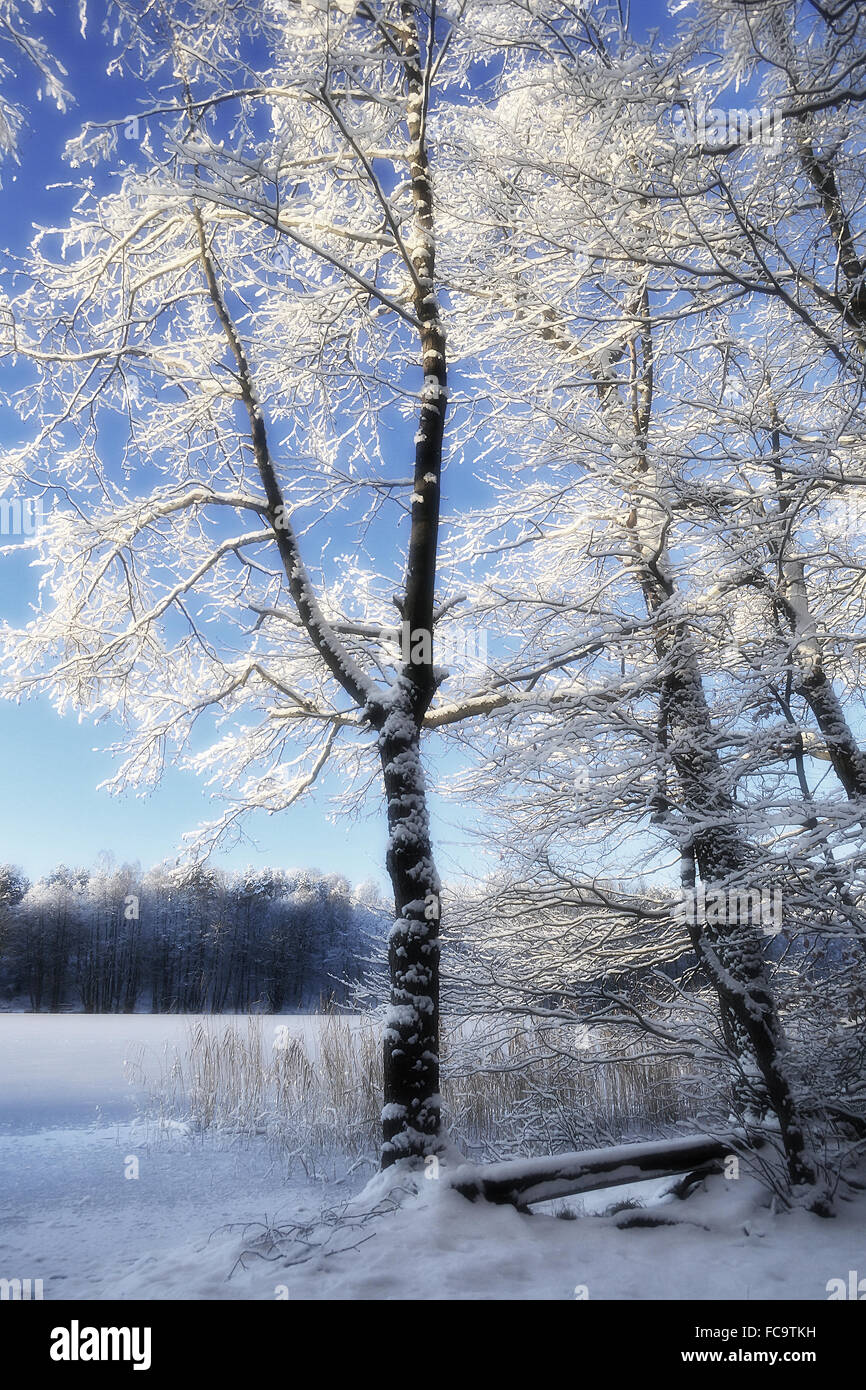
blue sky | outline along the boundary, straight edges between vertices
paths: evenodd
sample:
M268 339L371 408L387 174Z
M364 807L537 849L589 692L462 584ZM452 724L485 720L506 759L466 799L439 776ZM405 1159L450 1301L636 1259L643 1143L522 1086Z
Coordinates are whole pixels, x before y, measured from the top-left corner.
M0 702L0 745L3 755L5 794L0 800L0 861L19 863L32 878L59 863L91 865L102 850L112 851L118 861L139 862L145 868L174 853L184 833L220 811L194 775L172 770L150 796L115 798L96 788L113 770L112 758L103 751L121 732L106 723L96 728L73 717L60 718L44 700L13 706ZM77 104L64 114L34 99L35 84L26 71L8 87L10 94L31 111L31 128L22 137L19 166L5 165L1 195L3 245L16 252L27 245L34 225L62 225L75 195L70 188L45 186L67 182L71 174L62 157L65 142L86 121L116 117L136 108L122 78L105 76L109 52L94 22L85 41L78 28L77 4L61 0L40 30L69 73L68 83ZM367 818L329 824L326 799L321 795L278 817L256 816L246 824L252 840L214 858L227 868L253 863L286 867L304 866L343 873L355 883L372 877L384 885L385 828L379 806L371 804ZM22 619L34 577L19 557L0 559L0 609L5 618ZM0 416L0 446L10 440L11 423Z

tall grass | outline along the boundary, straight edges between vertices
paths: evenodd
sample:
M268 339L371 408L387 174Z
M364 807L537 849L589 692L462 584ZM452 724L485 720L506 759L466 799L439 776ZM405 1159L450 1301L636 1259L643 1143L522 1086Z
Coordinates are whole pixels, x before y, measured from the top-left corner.
M266 1136L287 1156L312 1173L324 1159L339 1155L351 1161L375 1157L379 1145L382 1080L380 1025L372 1016L351 1017L330 1010L315 1017L315 1027L292 1032L291 1022L255 1014L247 1019L208 1017L191 1022L185 1046L167 1052L156 1077L139 1064L137 1077L149 1089L149 1115L163 1121L184 1121L195 1130ZM678 1065L670 1059L627 1057L609 1060L591 1047L572 1052L552 1044L551 1029L522 1023L490 1035L458 1027L443 1038L443 1108L451 1137L469 1156L486 1157L558 1151L616 1140L628 1133L656 1133L695 1112L695 1103L687 1099Z
M530 1020L497 1027L493 1036L475 1029L468 1039L462 1030L443 1040L443 1101L452 1132L464 1148L486 1157L561 1151L612 1143L628 1135L657 1133L697 1113L698 1103L687 1094L681 1069L673 1059L619 1054L615 1060L604 1052L607 1041L600 1032L587 1046L573 1047L573 1027L553 1027Z

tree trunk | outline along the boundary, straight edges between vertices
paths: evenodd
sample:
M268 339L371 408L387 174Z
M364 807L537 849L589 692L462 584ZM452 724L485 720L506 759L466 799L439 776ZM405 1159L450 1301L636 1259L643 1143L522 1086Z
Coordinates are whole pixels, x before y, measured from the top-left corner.
M395 918L390 941L391 1003L384 1044L383 1168L402 1158L419 1159L437 1146L439 1131L438 1056L439 993L438 944L439 885L432 858L423 774L420 761L420 729L436 688L433 655L434 610L443 445L447 399L446 339L436 289L432 176L425 136L435 17L426 20L426 53L422 59L422 11L416 0L401 0L398 20L380 28L403 65L408 146L406 153L412 201L412 223L402 229L400 247L410 273L422 378L415 447L411 516L404 593L396 599L409 645L396 684L379 687L350 654L324 616L307 573L271 455L267 428L245 348L225 301L201 211L193 205L201 262L210 297L234 360L240 395L248 416L250 441L267 503L266 512L299 618L326 669L378 732L390 837L387 864L394 891ZM323 99L349 145L355 140L329 96ZM189 88L185 90L191 129L197 125Z
M818 1175L807 1150L806 1137L784 1064L785 1040L770 986L759 927L754 921L733 921L688 924L691 941L719 996L723 1034L742 1066L758 1069L767 1100L779 1123L790 1181L793 1187L814 1186ZM702 880L713 887L740 882L752 856L733 826L734 807L724 785L721 764L712 739L712 725L700 677L687 656L686 669L668 678L663 696L663 717L672 735L671 756L681 786L684 808L697 827L685 846L685 888L694 888L696 865ZM813 1209L826 1212L826 1204L820 1196Z
M418 729L410 713L395 708L386 718L378 740L386 795L389 835L387 865L394 893L395 919L389 936L390 1004L384 1036L384 1092L382 1168L402 1158L420 1158L436 1149L440 1124L439 1067L439 883L433 861Z
M414 223L409 248L413 272L413 306L419 325L420 362L423 378L415 446L411 519L404 597L399 605L409 646L395 690L377 723L389 827L388 869L394 891L395 919L389 942L391 1000L384 1041L383 1169L401 1158L419 1159L438 1148L440 1128L439 1063L439 882L433 861L423 771L420 758L420 729L436 688L433 660L434 612L443 446L447 401L446 341L436 290L432 177L425 137L426 92L416 0L403 0L394 34L404 63L410 176ZM433 51L432 19L426 40Z
M631 510L625 523L631 544L633 571L641 588L648 616L655 622L654 643L659 664L668 668L662 687L659 712L662 744L680 785L680 803L688 825L677 837L693 888L696 866L702 880L715 889L741 884L756 856L737 825L737 810L725 780L703 683L686 623L666 617L678 593L666 546L671 517L663 501L665 488L649 459L647 444L652 419L654 354L648 283L644 275L631 309L640 322L630 341L630 428L637 449ZM745 1076L758 1074L764 1086L766 1099L779 1121L791 1187L815 1187L818 1171L807 1153L806 1136L784 1065L785 1040L772 992L758 923L738 920L724 920L716 924L693 922L689 927L692 943L718 994L723 1033ZM622 406L614 383L598 381L598 396L609 413ZM657 796L657 819L664 823L669 807L663 787ZM828 1209L824 1194L817 1194L812 1208L825 1214Z
M450 1181L451 1186L472 1201L479 1196L497 1204L512 1204L522 1207L535 1203L654 1178L717 1170L722 1161L744 1143L744 1135L739 1133L724 1139L699 1135L669 1140L655 1140L640 1144L623 1144L612 1148L562 1154L536 1159L517 1159L475 1167L471 1165L457 1169Z

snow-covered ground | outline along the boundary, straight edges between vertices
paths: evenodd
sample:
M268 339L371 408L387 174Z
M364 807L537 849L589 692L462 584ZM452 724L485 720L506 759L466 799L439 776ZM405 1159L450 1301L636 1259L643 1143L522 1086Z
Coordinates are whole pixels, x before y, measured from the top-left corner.
M773 1214L752 1178L716 1179L685 1203L663 1196L659 1181L569 1203L587 1214L636 1196L671 1226L633 1226L634 1211L564 1220L545 1209L529 1214L467 1202L439 1180L407 1180L392 1173L370 1179L370 1167L342 1178L338 1169L311 1179L296 1164L290 1173L264 1141L231 1142L188 1135L181 1126L162 1131L136 1120L137 1093L124 1073L124 1058L182 1040L187 1020L172 1017L4 1015L0 1017L0 1277L43 1279L44 1298L253 1299L652 1299L826 1300L828 1280L866 1273L866 1203L840 1202L836 1220L826 1221L804 1213ZM277 1227L295 1233L257 1245L264 1231ZM312 1246L312 1258L295 1263Z

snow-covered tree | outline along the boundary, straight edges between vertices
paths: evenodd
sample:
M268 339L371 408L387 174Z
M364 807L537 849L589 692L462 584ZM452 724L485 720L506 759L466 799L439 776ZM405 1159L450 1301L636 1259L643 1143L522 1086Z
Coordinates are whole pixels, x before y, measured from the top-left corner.
M6 461L7 473L57 499L40 541L41 609L25 631L7 634L12 691L49 690L58 705L126 719L132 730L114 788L156 781L169 750L179 750L225 794L230 809L202 835L211 844L254 808L277 814L294 803L331 762L379 759L389 826L388 866L396 900L391 946L392 1006L386 1030L385 1161L424 1153L438 1142L438 879L433 859L420 750L421 730L441 676L434 665L435 585L447 388L432 167L438 93L458 83L465 61L448 25L410 1L356 7L261 5L114 6L120 64L150 96L135 116L84 133L72 148L73 161L113 165L113 186L97 187L89 180L66 228L39 232L7 324L7 347L40 374L17 407L33 423L29 445ZM335 523L351 507L353 525L377 531L375 565L351 534L340 543ZM188 751L192 732L210 718L231 725L202 752ZM394 666L394 634L407 637Z
M71 99L66 86L66 70L34 28L34 23L49 7L41 0L3 0L0 4L0 160L17 159L21 133L27 122L27 115L21 104L8 95L8 82L22 66L37 78L37 99L47 98L63 111ZM86 0L79 0L79 19L83 33L86 23Z
M635 856L645 872L652 843L672 849L687 899L698 880L726 893L783 884L792 916L862 940L858 884L847 865L847 901L826 899L828 833L849 837L850 811L821 824L802 766L805 746L830 758L848 795L856 797L857 746L826 675L804 593L804 554L793 542L787 500L780 506L779 430L764 379L761 460L743 460L742 413L728 391L738 355L769 340L782 377L794 366L815 415L829 360L844 373L834 400L818 407L837 434L845 417L847 454L860 447L850 416L860 384L849 282L835 340L785 289L789 272L758 275L764 226L779 246L805 246L816 188L789 92L779 120L795 130L792 179L780 179L776 151L739 138L685 147L672 116L686 99L678 76L685 68L697 92L712 101L719 81L701 17L676 48L643 49L629 39L614 11L523 40L535 59L505 71L497 106L476 116L474 198L487 243L477 256L475 348L493 382L490 433L502 455L514 417L523 423L520 448L490 519L489 551L506 556L488 590L488 612L520 646L504 678L530 668L533 694L518 707L511 691L502 700L508 713L488 789L526 787L521 804L505 803L511 838L530 862L548 854L573 855L575 834L588 831L582 857L596 879L611 850L621 861L625 828L641 829ZM763 1089L782 1125L791 1182L811 1186L815 1177L765 940L754 920L689 925L692 944L719 992L725 1035L750 1090ZM756 645L754 623L729 596L744 585L758 587L776 639ZM854 234L835 201L826 214L842 258L852 250ZM856 103L856 94L824 83L824 109ZM807 702L823 740L791 711L791 689ZM743 560L761 536L769 578ZM736 63L744 48L731 42L721 51Z
M859 1040L839 1073L802 1064L826 1020L845 1016L864 940L857 852L865 765L858 738L863 566L852 520L862 449L862 23L856 6L701 3L672 38L635 41L618 7L476 2L438 10L413 0L357 5L186 1L165 8L119 0L111 8L120 67L139 96L135 115L85 130L69 152L92 169L66 227L41 230L12 292L6 345L35 375L17 401L32 438L4 461L7 478L57 500L37 547L43 582L34 622L6 635L9 693L48 690L57 704L126 722L115 789L153 784L170 756L203 773L228 805L190 844L195 852L237 832L247 811L283 812L314 786L338 785L354 802L374 783L385 794L395 915L390 944L383 1162L424 1155L438 1144L438 894L421 757L422 733L435 731L475 765L457 787L486 806L485 836L526 872L533 932L544 930L544 898L560 893L595 975L666 968L690 950L703 975L690 1004L748 1122L777 1116L790 1185L823 1206L808 1130L817 1099L857 1116L832 1088L848 1086ZM164 932L166 992L228 998L233 946L244 960L243 995L263 976L254 917L323 910L317 887L249 884L228 892L202 868L173 886L194 973L185 980ZM781 883L794 927L809 923L842 947L774 955L754 918L675 919L658 894L775 892ZM432 643L458 615L491 639L487 669L443 671ZM445 451L483 476L485 503L449 518L440 557L440 495ZM334 884L315 970L329 972L340 953L343 889ZM737 82L760 104L744 123L724 106ZM274 936L273 998L289 989ZM508 888L492 896L495 938ZM832 787L816 786L815 767L833 769ZM643 933L660 924L661 955Z

